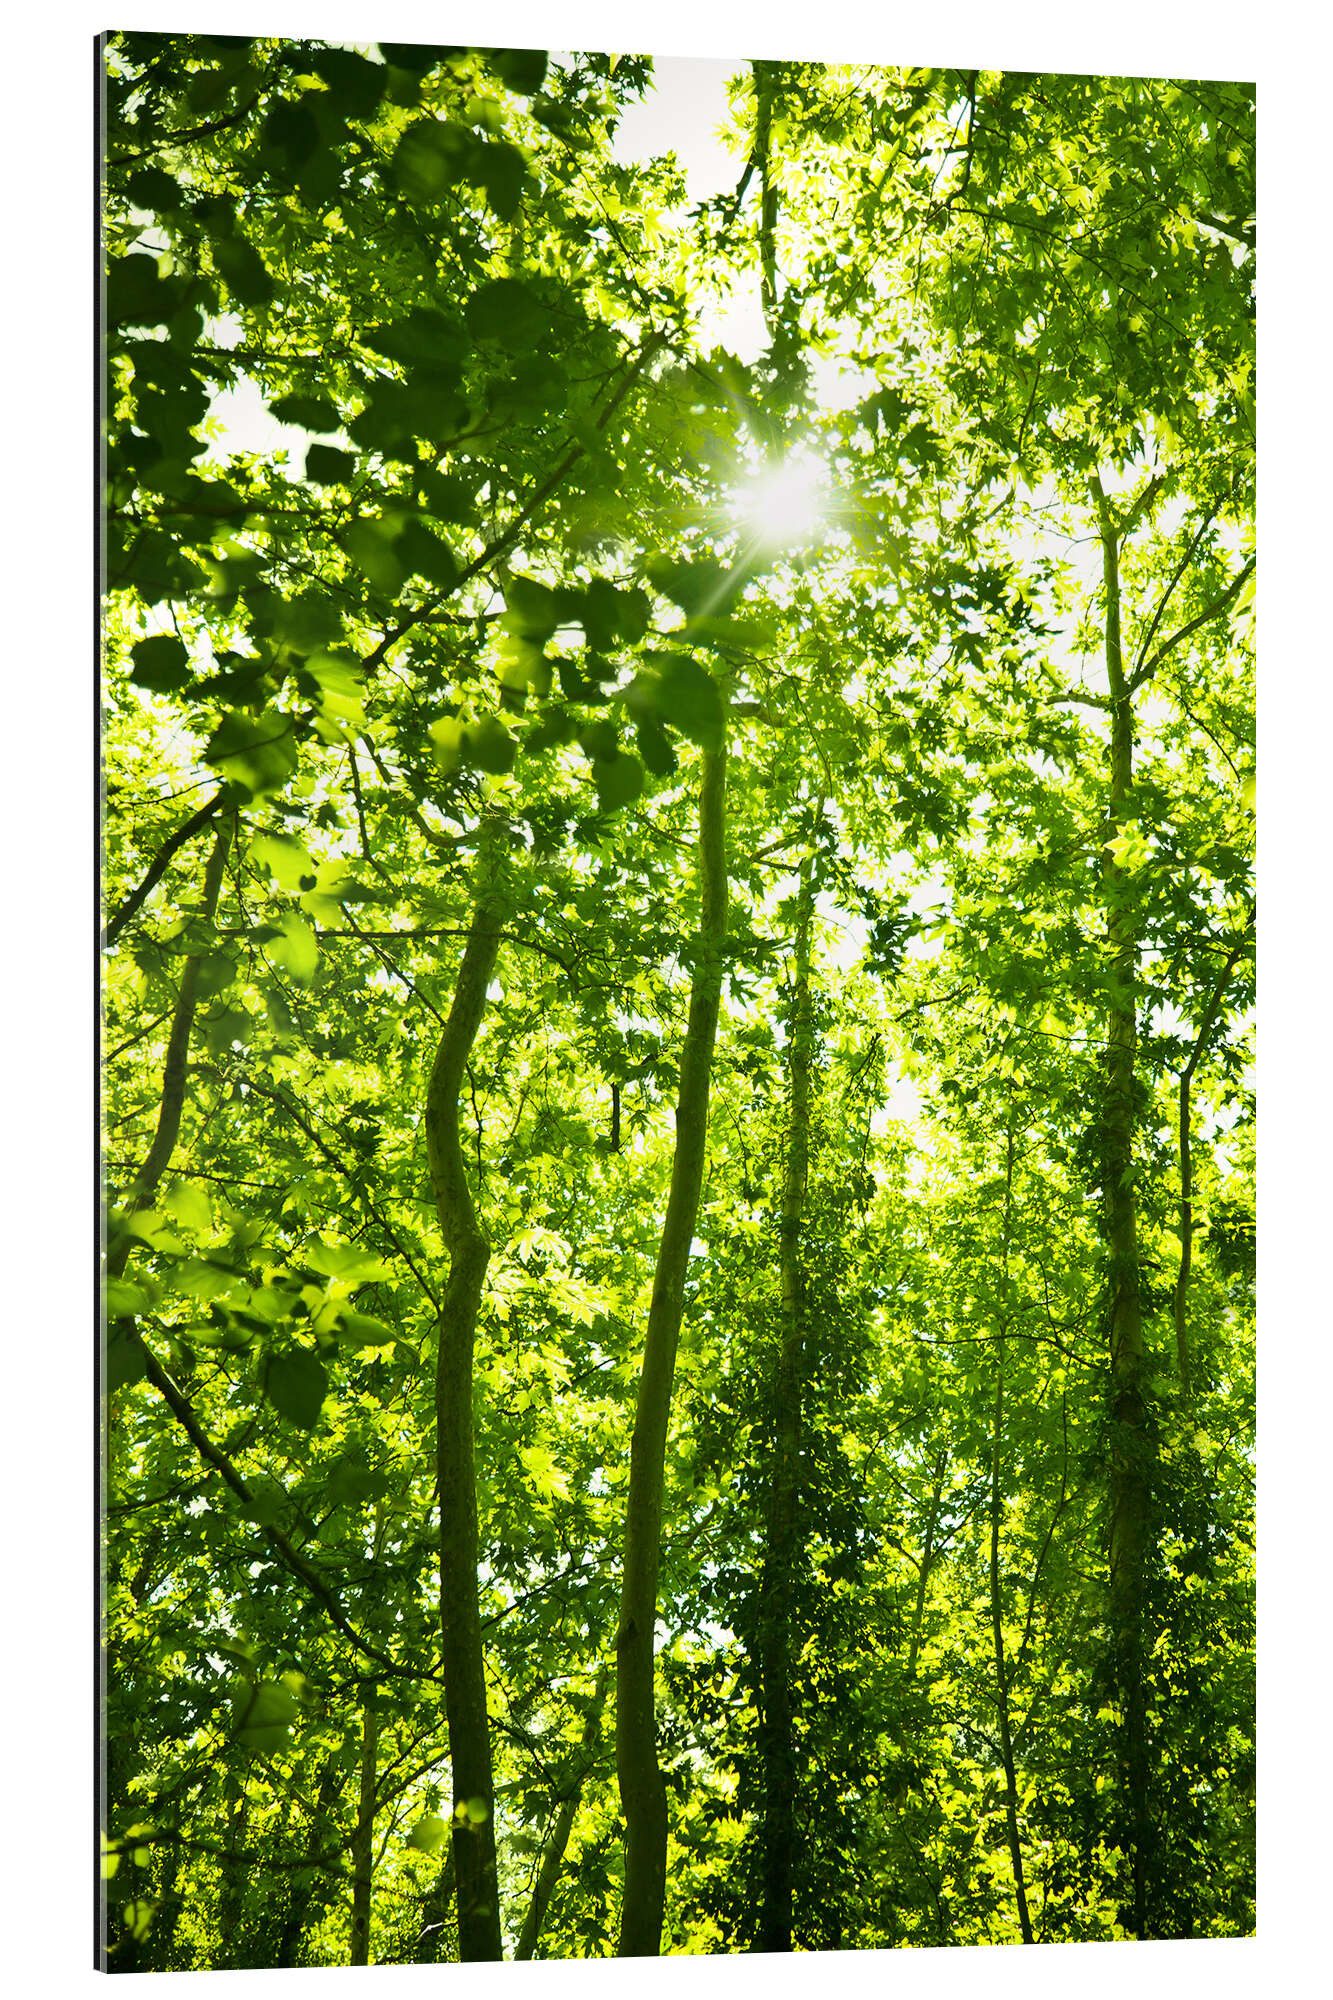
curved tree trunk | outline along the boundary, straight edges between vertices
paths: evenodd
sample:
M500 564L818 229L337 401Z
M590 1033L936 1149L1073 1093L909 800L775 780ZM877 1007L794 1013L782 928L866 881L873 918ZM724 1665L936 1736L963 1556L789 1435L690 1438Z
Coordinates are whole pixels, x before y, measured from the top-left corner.
M148 1151L128 1193L128 1206L132 1209L146 1209L171 1159L178 1140L185 1099L190 1045L198 1000L199 970L207 950L191 952L185 959L169 1031L157 1124ZM231 820L225 820L218 830L204 871L202 918L211 925L217 907L231 836ZM122 1276L134 1239L124 1234L110 1251L107 1264L109 1276Z
M371 1916L373 1895L374 1835L376 1798L378 1719L372 1696L368 1695L364 1703L357 1817L351 1843L353 1884L349 1964L353 1966L368 1966L370 1961Z
M659 1953L665 1897L667 1818L665 1789L656 1754L654 1642L658 1589L666 1437L690 1246L694 1234L705 1159L710 1073L720 1003L727 896L725 848L725 745L703 752L699 815L700 932L681 1058L673 1165L646 1333L632 1442L617 1645L616 1748L620 1795L626 1822L626 1873L618 1956L651 1956Z
M1182 1402L1188 1406L1192 1397L1192 1369L1188 1330L1188 1297L1194 1233L1194 1221L1190 1094L1192 1080L1220 1011L1226 987L1247 942L1248 930L1238 939L1222 967L1206 1007L1189 1056L1178 1078L1178 1130L1180 1173L1179 1224L1179 1262L1173 1301L1178 1379ZM1250 903L1249 918L1254 917L1254 903Z
M440 1871L428 1891L423 1905L421 1927L414 1947L410 1955L413 1963L428 1964L449 1962L453 1956L449 1939L450 1917L455 1908L455 1883L456 1875L454 1851L451 1843L446 1850Z
M315 1799L306 1841L306 1852L312 1864L308 1881L302 1873L293 1871L285 1886L285 1905L271 1962L277 1968L295 1968L301 1937L313 1917L322 1912L329 1902L329 1877L319 1866L317 1859L325 1842L329 1822L341 1788L341 1772L337 1755L331 1755L325 1762Z
M579 1750L566 1780L555 1824L543 1852L529 1907L514 1954L516 1960L529 1960L534 1956L552 1894L561 1874L569 1841L582 1797L584 1783L594 1763L596 1747L601 1735L607 1676L604 1670L598 1675Z
M1154 1441L1147 1399L1134 1175L1138 928L1134 883L1108 846L1103 850L1102 873L1110 978L1102 1127L1103 1225L1108 1258L1110 1378L1112 1428L1109 1547L1112 1664L1121 1716L1134 1931L1141 1938L1147 1930L1147 1865L1150 1836L1149 1772L1144 1675L1144 1602ZM1134 710L1122 658L1118 528L1097 482L1094 489L1101 531L1105 596L1105 647L1110 713L1108 815L1113 835L1132 814Z
M789 1952L792 1948L796 1831L796 1743L791 1674L794 1574L800 1548L801 1449L805 1322L801 1240L808 1169L810 1108L815 1033L810 988L810 934L814 897L814 863L810 861L802 881L794 946L794 987L788 1055L789 1116L779 1241L781 1335L774 1380L774 1424L765 1557L759 1617L760 1746L763 1774L762 1893L757 1946L762 1951Z
M454 1801L452 1841L455 1858L460 1959L501 1959L502 1955L494 1824L492 1761L478 1594L478 1517L474 1455L473 1356L477 1316L491 1249L480 1224L464 1166L459 1101L468 1059L479 1030L507 910L503 893L502 828L484 821L477 855L474 911L450 1011L440 1037L428 1087L425 1118L432 1190L450 1265L440 1314L436 1379L436 1433L440 1520L440 1603L443 1672Z
M1009 1674L1004 1642L1000 1569L1002 1448L1004 1432L1004 1398L1008 1320L1008 1281L1012 1220L1014 1138L1012 1121L1007 1135L1003 1241L1003 1267L1005 1293L998 1330L992 1444L990 1516L989 1589L1001 1750L1005 1779L1006 1828L1022 1943L1034 1943L1027 1897L1021 1837L1017 1811L1017 1783L1009 1693Z

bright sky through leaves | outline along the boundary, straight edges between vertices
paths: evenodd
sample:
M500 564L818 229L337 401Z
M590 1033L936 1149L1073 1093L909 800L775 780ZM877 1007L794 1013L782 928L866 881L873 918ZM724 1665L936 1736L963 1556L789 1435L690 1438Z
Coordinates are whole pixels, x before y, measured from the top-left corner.
M798 449L781 460L767 464L736 486L728 497L728 511L750 544L761 550L796 549L815 542L825 522L829 501L829 475L826 463L810 451Z

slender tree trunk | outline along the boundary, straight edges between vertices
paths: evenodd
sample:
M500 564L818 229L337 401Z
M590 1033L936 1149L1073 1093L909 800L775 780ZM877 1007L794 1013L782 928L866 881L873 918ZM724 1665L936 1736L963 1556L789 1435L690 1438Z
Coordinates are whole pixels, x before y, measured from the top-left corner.
M616 1750L620 1795L626 1822L626 1874L618 1955L651 1956L659 1953L664 1906L667 1829L666 1795L656 1751L654 1642L657 1605L666 1439L687 1269L704 1170L711 1064L720 1004L727 897L725 846L725 745L703 752L699 816L700 931L681 1061L672 1172L646 1332L631 1452L617 1646Z
M447 1929L450 1912L455 1906L456 1873L454 1848L450 1843L439 1873L429 1891L423 1911L423 1922L411 1957L415 1963L439 1963L447 1961Z
M1209 998L1192 1050L1178 1080L1178 1124L1180 1175L1179 1232L1180 1253L1173 1302L1178 1377L1182 1400L1187 1406L1192 1397L1191 1362L1188 1334L1188 1290L1191 1271L1194 1223L1190 1092L1192 1080L1219 1012L1226 987L1246 942L1242 935L1228 955ZM1248 916L1252 919L1255 905L1251 904Z
M150 1934L153 1970L170 1970L183 1900L179 1885L183 1859L183 1847L177 1846L164 1866L153 1928Z
M1191 1370L1188 1333L1188 1289L1191 1271L1194 1230L1190 1091L1194 1062L1193 1057L1179 1076L1178 1119L1180 1178L1179 1224L1179 1264L1173 1296L1173 1314L1175 1330L1178 1378L1182 1401L1188 1405L1192 1396Z
M602 1672L598 1678L576 1761L567 1780L554 1827L544 1849L529 1907L514 1955L516 1959L526 1960L533 1958L553 1891L559 1879L587 1776L592 1767L593 1755L601 1733L607 1678Z
M1008 1672L1004 1642L1000 1563L1001 1521L1001 1484L1006 1346L1009 1309L1008 1274L1011 1235L1014 1140L1012 1122L1007 1135L1003 1241L1004 1296L998 1326L991 1469L989 1591L996 1678L997 1705L1005 1783L1006 1827L1020 1928L1024 1944L1034 1942L1027 1899L1022 1848L1017 1812L1017 1783L1010 1709Z
M772 162L772 114L779 64L757 59L753 64L756 111L754 155L759 167L761 182L760 223L761 305L770 341L775 334L778 302L777 291L776 235L778 212L778 190Z
M222 1859L217 1912L219 1939L218 1962L220 1969L245 1969L246 1941L242 1922L247 1878L247 1865L238 1855L245 1841L249 1810L249 1794L244 1789L233 1803L227 1830L227 1845L230 1853Z
M1110 1371L1112 1430L1109 1551L1112 1654L1122 1725L1134 1931L1145 1936L1148 1850L1151 1832L1148 1793L1149 1766L1144 1675L1144 1602L1154 1444L1147 1401L1134 1176L1138 929L1134 884L1107 844L1101 859L1110 977L1103 1116L1103 1212L1109 1271ZM1105 649L1110 705L1109 816L1113 835L1132 814L1134 712L1122 658L1118 530L1097 482L1094 491L1100 517L1105 595Z
M378 1719L373 1699L368 1694L363 1707L363 1723L359 1778L358 1809L350 1849L353 1877L350 1951L349 1962L351 1966L369 1966L370 1959L377 1765Z
M801 1239L808 1172L811 1085L814 1053L814 1029L810 982L810 934L814 897L814 864L812 858L802 880L794 944L794 986L788 1049L789 1117L779 1240L781 1334L774 1380L773 1452L768 1501L767 1548L761 1585L758 1639L764 1812L762 1825L763 1883L757 1943L760 1951L789 1952L792 1946L796 1837L796 1749L791 1664L795 1569L800 1549L800 1460L802 1436L805 1314Z
M451 1008L441 1034L428 1086L426 1126L432 1188L450 1266L440 1314L436 1380L436 1429L440 1522L440 1603L443 1673L454 1798L453 1838L461 1960L499 1960L502 1950L495 1840L492 1760L478 1590L479 1529L474 1455L473 1354L479 1305L490 1253L468 1184L460 1128L460 1096L468 1059L482 1020L507 908L503 890L503 828L484 820L476 860L477 884L474 911Z
M934 1480L918 1577L918 1585L907 1662L908 1679L915 1675L923 1631L925 1607L929 1576L935 1557L934 1539L937 1532L944 1476L948 1463L948 1452L942 1447L937 1454L934 1473Z
M327 1891L317 1896L312 1886L307 1886L300 1873L293 1872L288 1885L286 1904L273 1961L275 1968L295 1967L298 1947L314 1902L321 1910L328 1901ZM337 1756L326 1760L317 1792L306 1845L307 1855L313 1860L323 1846L323 1835L339 1793L341 1776ZM324 1882L326 1878L315 1876L312 1880Z
M190 1044L198 1000L198 983L201 960L207 952L194 951L185 958L169 1033L157 1123L150 1147L129 1191L128 1206L132 1209L146 1209L171 1159L178 1139L185 1098ZM231 835L229 821L219 827L205 868L202 917L210 925L216 912ZM123 1234L108 1254L108 1273L115 1278L122 1275L134 1239Z

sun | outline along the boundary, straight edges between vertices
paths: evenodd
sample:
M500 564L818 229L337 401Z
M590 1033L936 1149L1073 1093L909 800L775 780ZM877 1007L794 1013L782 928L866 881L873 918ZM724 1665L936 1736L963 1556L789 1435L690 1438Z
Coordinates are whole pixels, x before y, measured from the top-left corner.
M804 544L816 539L827 515L829 478L827 465L813 453L799 450L781 461L770 463L731 490L727 505L732 519L759 547L775 550Z

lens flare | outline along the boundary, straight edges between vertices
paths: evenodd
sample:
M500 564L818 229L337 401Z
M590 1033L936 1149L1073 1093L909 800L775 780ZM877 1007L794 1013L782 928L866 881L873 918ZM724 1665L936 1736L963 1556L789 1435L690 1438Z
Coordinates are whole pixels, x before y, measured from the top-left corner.
M798 452L779 462L768 465L733 490L728 505L733 520L759 546L774 550L807 543L817 538L827 512L829 475L825 463L813 454Z

